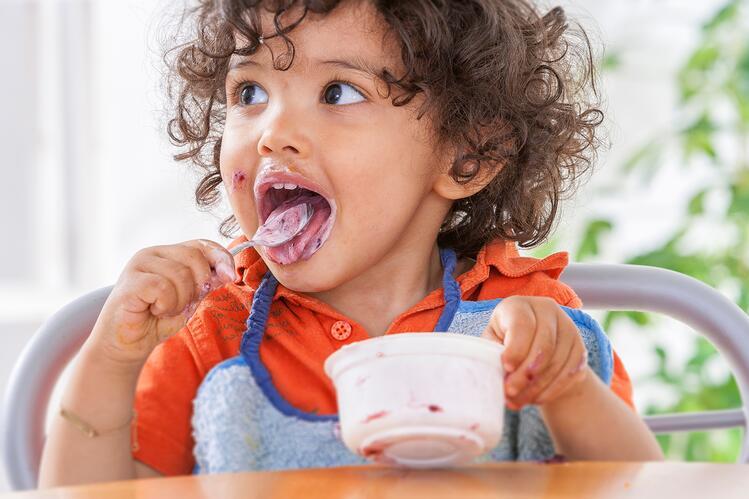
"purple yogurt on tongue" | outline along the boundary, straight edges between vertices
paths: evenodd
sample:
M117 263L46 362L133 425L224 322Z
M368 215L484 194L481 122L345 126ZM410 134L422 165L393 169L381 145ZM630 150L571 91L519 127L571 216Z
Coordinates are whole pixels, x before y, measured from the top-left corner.
M327 238L332 228L331 207L326 199L314 192L301 188L299 195L283 202L272 211L258 232L269 226L270 220L276 220L275 224L281 227L287 226L289 231L299 226L297 218L301 215L299 206L308 205L311 209L313 215L304 228L289 241L274 247L266 247L266 253L274 261L280 264L285 265L308 259L319 249ZM283 239L279 234L279 241Z
M263 225L259 227L252 239L258 244L271 247L278 246L290 240L297 235L305 228L314 212L314 208L310 205L306 203L297 204L291 200L282 204L271 213Z

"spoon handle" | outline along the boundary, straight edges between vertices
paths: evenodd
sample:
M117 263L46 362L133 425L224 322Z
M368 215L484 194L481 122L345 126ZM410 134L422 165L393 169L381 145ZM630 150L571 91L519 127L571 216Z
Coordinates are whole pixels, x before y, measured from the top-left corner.
M233 256L235 256L245 249L249 247L252 247L256 245L256 242L253 240L249 240L231 249L230 251Z
M268 247L277 247L289 241L298 235L309 223L314 213L314 209L312 205L308 203L304 203L282 211L278 216L274 213L263 225L259 227L252 239L239 245L231 250L232 255L236 255L240 252L249 247L260 245ZM291 212L291 223L287 222L286 217Z

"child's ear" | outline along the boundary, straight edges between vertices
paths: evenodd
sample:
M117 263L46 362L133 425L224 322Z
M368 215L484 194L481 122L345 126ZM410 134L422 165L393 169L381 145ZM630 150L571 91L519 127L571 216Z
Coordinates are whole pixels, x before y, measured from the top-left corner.
M466 182L459 182L452 176L452 168L449 168L438 175L433 186L433 190L439 195L444 198L452 200L456 200L469 197L478 192L496 178L503 165L492 165L491 167L474 161L466 161L461 166L461 171L466 175L474 174L472 178Z
M433 188L436 193L446 199L455 200L469 197L481 190L495 179L498 174L507 163L506 159L497 159L493 161L470 159L475 153L478 144L484 144L490 139L499 141L502 145L493 155L496 159L497 156L507 158L510 152L513 141L509 134L509 124L502 122L492 127L483 126L471 136L470 147L466 142L456 143L447 143L440 152L443 158L451 158L450 164L445 165L436 179ZM460 164L456 165L457 158L465 158L467 155L469 159L464 159ZM455 166L459 167L458 175L453 176Z

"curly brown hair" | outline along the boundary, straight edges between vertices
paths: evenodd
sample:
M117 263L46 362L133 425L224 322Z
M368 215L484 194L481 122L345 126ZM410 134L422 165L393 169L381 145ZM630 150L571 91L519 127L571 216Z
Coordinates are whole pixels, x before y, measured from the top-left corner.
M531 247L544 241L552 229L562 197L572 192L582 174L588 171L600 141L595 132L602 119L595 82L595 68L589 40L583 28L570 29L563 8L557 7L542 15L528 0L370 0L399 42L405 73L397 77L384 68L378 76L386 85L393 106L404 106L420 93L425 95L418 117L429 113L436 138L455 145L456 154L450 173L456 182L468 183L478 175L499 171L490 183L474 195L455 201L438 234L438 245L454 249L461 256L474 257L487 242L497 238L517 241L521 247ZM325 14L337 7L341 0L204 0L187 13L193 21L191 39L166 53L170 71L169 95L175 102L175 114L167 127L173 143L186 149L174 157L178 160L190 159L204 174L195 191L198 207L209 208L220 200L219 156L226 110L225 80L231 55L253 55L261 45L260 8L274 14L275 35L284 41L287 51L274 57L274 69L286 70L293 64L294 46L287 35L310 12ZM232 215L221 223L220 233L229 238L237 229L236 221ZM282 25L281 16L295 6L301 7L294 21ZM238 45L236 38L247 41Z

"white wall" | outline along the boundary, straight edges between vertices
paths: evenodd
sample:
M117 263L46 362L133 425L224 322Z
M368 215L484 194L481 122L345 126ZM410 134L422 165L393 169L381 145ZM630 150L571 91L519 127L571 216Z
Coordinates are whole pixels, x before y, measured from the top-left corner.
M5 188L0 200L0 226L3 234L0 249L0 397L3 393L13 363L34 331L50 313L82 293L114 282L128 259L140 248L202 237L226 243L217 233L219 217L197 211L193 202L194 184L187 165L173 163L164 128L159 71L158 32L166 2L120 1L0 0L0 43L4 57L0 87L3 103L0 124L0 166ZM7 488L0 478L0 492Z

